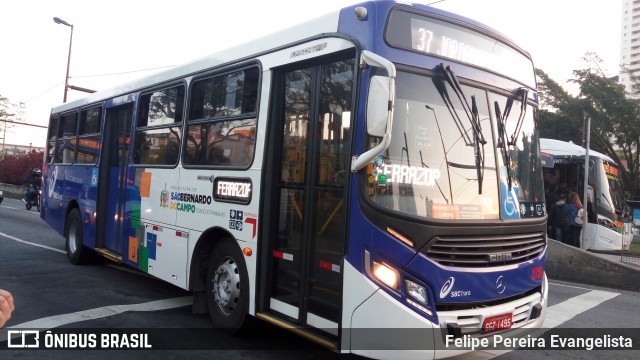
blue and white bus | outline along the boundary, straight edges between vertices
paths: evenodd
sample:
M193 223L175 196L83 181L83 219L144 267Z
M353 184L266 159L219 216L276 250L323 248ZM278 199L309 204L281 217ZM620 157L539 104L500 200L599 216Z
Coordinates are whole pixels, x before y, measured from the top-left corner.
M41 217L65 237L69 261L83 264L96 252L194 293L194 311L209 313L215 328L239 329L250 315L284 327L337 351L375 357L398 357L397 349L413 350L402 356L441 357L449 354L440 344L444 335L481 337L541 326L549 294L544 268L547 251L546 216L536 117L538 105L534 69L530 55L507 38L482 24L431 7L400 1L373 1L350 6L283 32L262 38L111 90L102 91L52 109L45 164ZM373 329L419 329L420 350L400 345L398 338Z

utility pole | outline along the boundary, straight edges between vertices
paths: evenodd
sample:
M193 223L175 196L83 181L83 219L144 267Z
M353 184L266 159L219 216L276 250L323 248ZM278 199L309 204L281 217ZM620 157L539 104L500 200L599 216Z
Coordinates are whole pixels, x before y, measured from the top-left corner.
M583 222L580 241L580 248L584 249L586 245L586 235L588 223L588 205L588 192L589 186L588 182L589 174L589 167L590 163L589 159L590 137L590 126L591 118L589 114L585 113L584 125L585 133L585 155L584 172L584 176L583 207Z

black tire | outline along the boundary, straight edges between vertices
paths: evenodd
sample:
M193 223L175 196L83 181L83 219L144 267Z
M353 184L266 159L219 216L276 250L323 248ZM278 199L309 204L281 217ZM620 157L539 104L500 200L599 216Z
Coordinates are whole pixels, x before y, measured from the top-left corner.
M66 250L69 261L75 265L79 265L87 263L90 256L90 250L84 247L82 241L83 237L81 216L78 209L72 209L69 214L66 224L66 232L65 236L66 244Z
M208 309L214 327L229 334L237 334L246 327L248 322L249 290L248 275L243 255L235 241L226 238L214 247L210 259L207 275L206 297Z
M30 203L28 203L25 205L26 209L26 210L30 210L32 206Z

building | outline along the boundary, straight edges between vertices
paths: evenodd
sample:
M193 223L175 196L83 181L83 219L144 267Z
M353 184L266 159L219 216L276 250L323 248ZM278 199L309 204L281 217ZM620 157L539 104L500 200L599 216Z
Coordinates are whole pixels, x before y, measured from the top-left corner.
M640 78L640 0L623 0L622 7L620 62L623 69L627 69ZM619 83L625 86L625 90L629 94L631 98L640 98L640 92L633 91L631 77L626 72L622 71L619 79Z

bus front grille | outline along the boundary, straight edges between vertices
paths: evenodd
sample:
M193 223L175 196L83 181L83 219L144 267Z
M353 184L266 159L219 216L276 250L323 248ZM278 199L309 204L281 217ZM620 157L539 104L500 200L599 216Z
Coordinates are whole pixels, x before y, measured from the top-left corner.
M423 252L431 259L442 265L460 267L492 267L520 263L538 257L543 251L546 244L546 235L540 231L535 233L513 234L493 236L446 236L436 237Z

